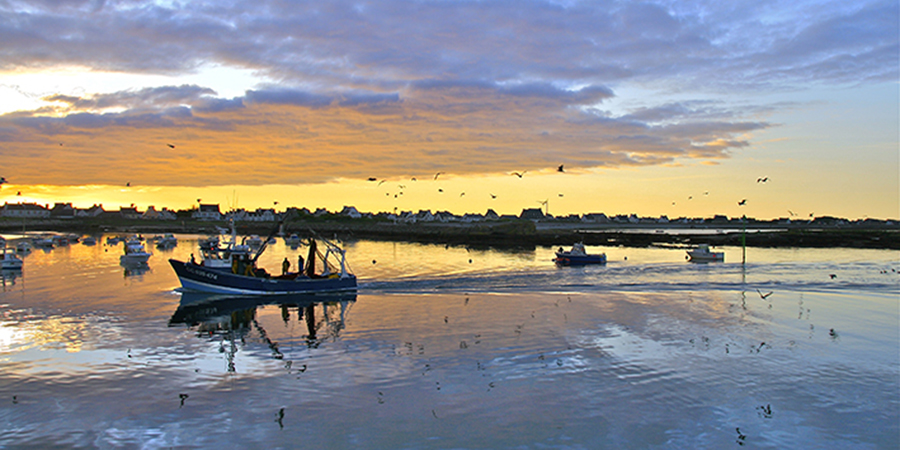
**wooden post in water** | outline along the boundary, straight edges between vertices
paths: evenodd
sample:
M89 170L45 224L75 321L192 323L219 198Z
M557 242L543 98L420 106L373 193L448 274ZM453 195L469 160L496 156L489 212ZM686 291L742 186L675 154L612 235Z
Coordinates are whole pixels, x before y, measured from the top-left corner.
M746 217L744 214L742 217L742 240L741 238L742 246L742 265L745 265L746 261Z

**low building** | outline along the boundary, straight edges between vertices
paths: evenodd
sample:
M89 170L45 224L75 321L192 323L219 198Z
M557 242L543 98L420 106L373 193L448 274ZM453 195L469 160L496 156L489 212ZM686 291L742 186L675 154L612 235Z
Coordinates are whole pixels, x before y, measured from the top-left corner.
M33 203L23 203L13 204L5 203L0 214L4 217L29 218L50 218L50 210L43 206Z
M192 214L192 218L198 220L204 220L217 221L222 219L222 215L219 208L219 204L200 204L198 209Z
M68 220L76 218L75 209L71 203L55 203L53 208L50 211L50 219L59 219Z

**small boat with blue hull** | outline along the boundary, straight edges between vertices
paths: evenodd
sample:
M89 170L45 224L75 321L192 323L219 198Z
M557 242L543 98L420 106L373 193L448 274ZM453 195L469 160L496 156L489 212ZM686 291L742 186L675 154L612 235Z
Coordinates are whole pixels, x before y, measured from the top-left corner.
M355 291L357 287L357 279L347 268L344 250L326 239L318 239L324 242L326 251L323 255L318 252L316 240L310 240L308 259L304 265L301 257L297 264L303 264L296 272L289 272L289 263L285 260L281 276L270 275L266 270L256 266L256 261L266 248L268 239L263 244L253 257L248 245L238 245L233 226L232 237L222 246L211 247L207 246L201 247L201 262L194 261L193 254L190 261L184 262L174 259L169 260L185 290L222 294L251 295L276 295ZM317 260L321 260L323 270L317 271ZM331 257L338 260L332 264Z
M566 266L575 265L604 264L608 261L605 253L595 254L588 254L585 249L583 243L575 243L570 251L565 251L561 248L555 253L556 257L554 260L557 264Z

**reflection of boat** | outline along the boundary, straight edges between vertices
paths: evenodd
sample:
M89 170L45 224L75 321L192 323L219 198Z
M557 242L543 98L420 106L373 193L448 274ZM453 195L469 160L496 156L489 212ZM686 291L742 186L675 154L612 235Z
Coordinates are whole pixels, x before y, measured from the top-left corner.
M147 263L148 262L138 262L120 261L120 266L124 267L124 276L126 277L142 275L151 269Z
M23 268L23 262L16 254L16 249L3 247L2 250L2 254L0 254L0 269L9 270L15 270Z
M144 245L138 237L131 237L126 240L124 248L124 253L120 258L120 262L124 264L132 264L147 263L151 254L145 250Z
M218 350L226 356L228 372L235 372L237 362L235 357L240 348L253 344L255 340L245 339L253 328L271 351L271 357L282 362L289 373L299 356L304 357L306 353L295 355L292 349L297 348L293 345L279 345L264 328L257 314L259 306L276 305L281 309L281 317L285 324L289 323L293 311L299 323L305 322L307 333L299 336L294 335L290 338L299 337L310 348L318 347L323 341L336 339L344 326L346 313L356 298L356 293L316 295L258 296L228 296L199 293L183 292L180 305L169 320L169 326L186 325L197 330L206 340L220 335L222 341ZM297 364L296 374L306 371L306 365Z
M724 261L724 252L714 252L710 251L708 244L699 244L697 248L687 251L687 254L690 260L696 262L707 262Z
M228 317L234 313L249 310L255 310L258 306L275 305L304 308L318 304L356 302L357 293L353 292L317 294L297 294L256 296L212 294L200 292L183 291L179 306L170 319L169 325L184 324L192 326L200 323L214 321L221 317Z
M232 223L232 239L226 243L225 247L201 248L203 259L197 263L193 257L187 263L173 259L169 260L184 289L205 292L227 294L262 295L273 295L326 292L355 291L357 287L356 277L347 269L345 251L336 245L325 239L321 239L326 247L325 255L318 253L315 239L311 241L308 260L303 268L277 276L270 275L266 270L256 266L256 262L267 246L267 238L251 259L249 246L236 244L236 236ZM317 259L321 261L323 266L322 272L316 272ZM333 264L329 259L332 255L338 260Z
M12 270L8 269L0 270L0 283L4 288L8 286L14 286L18 277L22 275L21 269Z
M608 261L605 253L597 254L588 254L585 249L582 243L575 243L570 251L565 251L561 248L555 253L556 255L554 262L561 265L576 265L599 264L604 264Z

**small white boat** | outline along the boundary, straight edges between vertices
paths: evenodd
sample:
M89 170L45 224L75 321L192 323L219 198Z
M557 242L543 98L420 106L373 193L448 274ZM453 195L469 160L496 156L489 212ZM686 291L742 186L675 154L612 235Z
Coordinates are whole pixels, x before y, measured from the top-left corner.
M44 235L42 236L33 238L33 243L35 247L46 248L54 248L54 241L52 237L48 235Z
M124 253L120 258L120 262L126 264L133 264L146 263L151 255L152 254L146 251L144 245L138 237L131 237L126 240L124 248Z
M156 246L160 249L166 249L174 247L177 245L177 238L175 238L173 234L165 234L162 238L158 238Z
M714 252L710 250L708 244L699 244L697 248L686 251L690 261L699 262L724 262L724 252Z
M258 248L262 246L263 240L260 236L254 234L244 239L244 244L249 246L252 248Z
M16 254L15 249L3 247L2 252L2 256L0 256L0 269L7 270L17 270L23 268L23 262Z
M285 240L285 244L294 248L299 246L301 242L301 240L299 236L295 233L283 239Z

